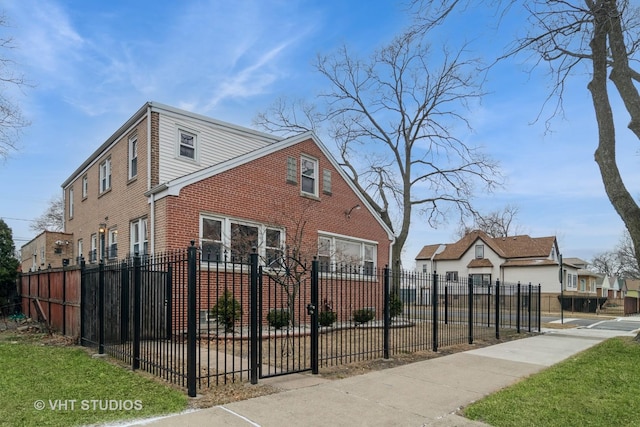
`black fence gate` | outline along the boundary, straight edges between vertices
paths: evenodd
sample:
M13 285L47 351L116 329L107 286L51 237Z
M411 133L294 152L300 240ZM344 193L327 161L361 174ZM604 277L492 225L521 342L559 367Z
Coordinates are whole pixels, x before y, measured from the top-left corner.
M311 307L311 292L310 279L302 274L298 275L285 268L281 270L267 269L260 267L258 278L259 285L258 306L258 315L259 377L264 378L307 371L311 371L311 343L318 335L312 336L312 322L311 317L314 311Z

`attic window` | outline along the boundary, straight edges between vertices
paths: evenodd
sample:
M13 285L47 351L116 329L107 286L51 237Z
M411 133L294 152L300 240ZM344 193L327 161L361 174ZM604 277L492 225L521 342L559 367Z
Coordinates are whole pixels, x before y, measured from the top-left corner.
M301 189L302 193L307 194L318 197L318 161L309 157L302 156L301 159Z
M475 248L475 258L478 259L483 259L484 257L484 245L476 245Z
M179 131L179 153L180 157L187 158L192 160L196 160L196 135L192 134L181 129Z

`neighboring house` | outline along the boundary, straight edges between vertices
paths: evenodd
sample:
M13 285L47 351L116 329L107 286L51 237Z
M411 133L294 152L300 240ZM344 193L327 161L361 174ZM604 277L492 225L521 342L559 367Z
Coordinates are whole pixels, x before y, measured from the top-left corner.
M563 262L564 264L573 266L577 268L577 279L578 287L572 292L577 295L589 294L589 296L596 296L597 288L597 282L600 275L592 271L588 270L588 263L580 258L563 258Z
M624 301L624 314L635 314L640 312L640 280L636 279L625 279L627 292Z
M50 268L59 268L65 265L69 265L73 258L73 235L68 233L60 232L43 231L33 239L22 246L20 250L21 256L21 272L35 271Z
M609 283L610 283L608 291L608 298L615 300L624 298L624 295L626 288L624 281L621 277L613 276L609 278Z
M213 259L246 257L254 245L265 265L282 254L286 246L297 246L309 261L316 255L325 266L345 262L362 267L364 272L388 264L393 236L320 141L312 132L284 139L153 102L144 105L63 182L65 201L65 231L73 234L73 243L77 255L92 263L123 258L135 253L149 254L187 247L193 240Z
M493 238L481 231L472 231L455 243L430 245L424 246L415 259L418 271L427 272L436 272L440 275L445 275L447 280L456 280L472 276L475 284L482 285L494 284L497 279L504 283L516 283L541 285L541 294L560 294L559 269L559 252L556 237L533 238L527 235ZM566 290L578 289L578 268L566 263L563 274L563 283Z
M605 275L598 275L597 282L596 280L597 295L598 297L602 297L607 298L609 294L610 286L610 278L608 275L604 274Z

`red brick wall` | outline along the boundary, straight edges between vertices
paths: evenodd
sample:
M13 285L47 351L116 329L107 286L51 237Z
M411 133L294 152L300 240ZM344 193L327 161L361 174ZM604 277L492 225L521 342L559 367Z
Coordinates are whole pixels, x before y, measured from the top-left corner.
M164 228L166 233L166 247L156 247L160 250L183 248L192 240L199 241L200 213L233 217L264 224L285 227L288 241L292 238L297 224L306 221L302 247L310 260L317 252L318 230L377 242L377 266L382 267L389 262L389 239L387 233L370 212L363 207L352 211L349 219L344 212L362 202L312 141L308 140L193 184L183 188L178 197L167 197L164 214L165 224L156 223L158 228ZM299 159L302 154L318 159L319 198L312 198L301 195L299 183L295 185L286 183L287 157L296 158L299 173ZM330 169L332 178L332 194L324 194L322 190L322 169Z

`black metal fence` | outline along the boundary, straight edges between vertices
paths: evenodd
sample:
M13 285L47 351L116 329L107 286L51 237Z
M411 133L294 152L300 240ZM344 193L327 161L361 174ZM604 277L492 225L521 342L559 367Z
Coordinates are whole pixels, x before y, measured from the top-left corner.
M262 268L255 253L248 262L212 260L193 245L187 249L153 256L134 257L118 263L82 266L81 343L125 361L134 369L143 369L186 388L190 396L195 396L197 390L228 382L248 380L255 384L260 378L306 371L317 373L322 368L370 359L388 358L401 353L438 350L443 347L500 337L504 330L536 332L540 330L540 286L514 284L474 285L471 279L451 281L440 275L382 269L365 272L343 268L319 268L319 261L313 261L293 275L286 269Z

